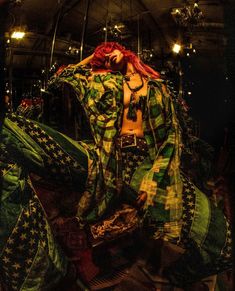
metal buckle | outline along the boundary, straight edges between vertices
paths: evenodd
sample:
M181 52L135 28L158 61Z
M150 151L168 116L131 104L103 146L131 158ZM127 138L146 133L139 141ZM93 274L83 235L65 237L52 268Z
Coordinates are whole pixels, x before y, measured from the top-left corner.
M125 135L121 136L121 142L120 147L122 148L135 147L137 144L137 139L136 134L133 134L129 135ZM123 145L124 136L125 137L126 137L129 136L133 137L133 142L131 144L127 145Z

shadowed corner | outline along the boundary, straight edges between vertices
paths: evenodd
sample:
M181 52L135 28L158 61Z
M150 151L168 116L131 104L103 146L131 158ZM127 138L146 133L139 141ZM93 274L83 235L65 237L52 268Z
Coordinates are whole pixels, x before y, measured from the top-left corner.
M235 97L235 57L234 53L235 49L235 20L234 16L235 10L235 5L234 1L228 1L225 7L225 30L228 40L226 50L226 62L228 73L230 77L230 93L232 97L233 101L232 107L233 111L235 107L234 95ZM235 257L235 228L234 224L235 220L235 212L234 214L235 206L235 200L234 196L235 190L235 178L234 180L235 174L235 124L234 120L230 120L230 125L232 134L231 135L230 147L231 149L230 153L231 161L231 169L229 177L229 182L230 190L229 201L231 216L232 224L231 222L232 229L233 253L233 257ZM233 264L233 290L235 286L235 269Z
M2 121L4 117L5 113L5 93L4 91L5 85L4 81L5 77L4 71L5 63L5 50L6 52L5 45L5 35L6 21L9 8L9 1L4 0L0 0L0 131L2 126Z
M9 6L9 1L5 0L0 0L0 133L2 129L3 120L5 115L5 98L4 89L5 87L4 82L5 52L5 28L6 22ZM0 172L0 196L1 198L2 192L2 176ZM1 276L0 278L0 289L1 291L3 287L1 283ZM1 231L1 224L0 226L0 233ZM0 203L1 203L1 199L0 198Z
M76 139L81 137L80 131L78 131L82 128L87 128L84 124L82 119L74 118L80 109L78 110L73 110L75 103L75 101L73 104L72 97L68 101L68 98L66 98L66 102L65 104L65 99L62 95L60 99L56 99L50 98L50 94L46 91L46 87L47 77L45 72L43 68L43 74L44 74L42 78L44 80L40 83L41 89L40 94L45 93L41 96L45 96L44 100L45 102L45 109L49 111L44 111L45 115L48 117L48 121L56 121L57 120L55 117L59 116L58 117L59 122L61 122L60 126L58 126L58 129L63 131L63 133L64 133L69 136L69 133L76 135ZM60 228L64 231L61 231L61 237L56 237L65 244L64 242L68 242L68 247L71 247L68 251L70 255L70 260L76 259L75 263L77 263L77 267L82 274L83 270L83 266L85 266L84 268L86 272L87 277L88 277L88 275L92 276L96 273L98 268L94 265L92 260L93 258L91 255L91 250L89 249L84 251L84 249L80 250L79 247L86 247L82 244L84 236L82 232L81 231L79 232L76 228L72 230L72 226L71 224L71 229L64 223L64 224L59 226L61 226ZM5 76L4 66L5 68L5 63L6 62L7 65L7 60L5 61L5 55L6 51L5 43L5 39L4 37L6 29L5 28L5 22L7 18L7 14L12 14L8 12L10 8L11 11L11 7L12 3L16 2L18 1L11 0L0 0L0 91L0 104L0 132L1 134L1 129L5 115L7 111L7 107L6 102L7 96L5 96L4 85L4 80L6 80ZM75 283L76 273L77 269L75 271L73 267L69 268L67 273L68 273L64 281L59 284L61 284L59 288L61 291L63 290L62 286L64 283L64 288L70 291L87 290L85 286L79 279ZM120 257L120 252L116 249L114 247L107 251L106 246L102 246L100 248L98 252L97 250L94 252L96 256L94 256L98 263L98 257L102 262L103 263L99 265L104 269L109 268L105 265L110 265L110 262L114 262L115 264L115 260L111 261L111 254L116 254L116 259L117 261ZM66 15L67 15L70 8L72 11L76 4L72 5L66 5L73 2L75 3L75 1L63 1L60 7L59 5L56 13L54 12L52 8L51 10L55 13L53 18L56 18L55 26L55 30L54 37L55 35L56 37L57 26L59 22L59 19L60 15L63 15L63 11L65 16ZM235 10L231 9L232 5L232 3L230 8L230 5L227 5L226 12L228 17L227 18L225 14L225 21L227 21L227 32L229 39L234 39L235 33L235 32L232 28L235 18L234 19L234 14ZM229 203L228 203L230 208L231 206L231 211L230 211L232 218L233 223L234 221L234 212L232 211L234 206L232 205L233 203L234 197L232 194L235 189L234 184L233 175L235 171L234 168L229 174L228 178L230 183L231 188L229 192L229 200L228 198ZM232 72L234 69L234 57L233 53L235 48L234 44L231 43L233 42L229 42L228 46L228 50L226 58L227 58L228 73L231 73L232 76ZM126 287L127 289L125 290L130 290L134 286L138 288L138 290L144 290L142 286L141 287L136 286L138 282L132 282L133 280L128 279L119 287L122 288ZM47 54L42 51L37 51L36 49L36 53L33 49L33 51L30 51L32 55L31 54L30 60L36 59L37 54L43 54L45 61L46 59ZM235 135L233 134L232 133L233 142L232 146L230 143L231 153L231 163L233 166L235 165L234 160L234 150L235 148L234 143L235 145L234 139ZM208 92L212 95L217 92L212 91L214 92L211 93L211 88L216 89L215 91L218 91L218 88L223 88L222 81L220 82L222 83L218 83L216 88L210 81L211 87L210 89L208 85L209 90ZM90 286L97 287L97 284L106 284L110 283L108 280L104 282L98 282L99 278L96 280L91 279ZM197 91L199 96L202 95L203 99L206 94L206 89L205 91L202 84ZM59 110L55 110L56 106L55 107L51 106L46 106L50 104L49 101L53 103L54 100L55 104L58 100L63 102L59 103L58 101L58 104ZM53 27L53 22L51 19L48 23L48 26L45 31L45 36L48 34L49 36L49 26ZM207 100L203 100L204 108L205 109L206 109L205 103L209 107L207 108L211 108L211 100L207 97L208 103L204 102ZM27 74L19 74L17 70L15 73L16 75L20 75L21 80L27 79ZM83 43L85 35L86 21L84 21L82 42ZM66 198L67 199L60 199L64 201L61 203L61 207L68 206L66 202L67 200L68 194ZM75 57L71 55L73 51L78 52L77 48L75 51L72 47L69 47L70 57ZM63 93L64 93L71 94L73 97L72 93L70 93L69 88L63 88ZM51 55L51 62L52 60L53 53L54 51L55 37L53 39L53 43L52 47L53 47ZM151 276L151 273L149 276L153 281L155 280L156 282L160 284L157 280L158 280L157 276L155 277ZM69 202L72 206L67 208L71 209L74 205L73 201L70 196ZM231 130L231 134L233 129L235 128L235 123L230 122ZM54 206L58 206L55 200L52 200L52 205ZM130 246L135 245L136 248L136 241L134 239L132 244L132 241ZM201 109L201 105L197 98L194 98L194 100L197 100L197 103L200 104L200 111L202 111ZM230 2L234 1L232 0L229 0L225 1L221 1L221 3ZM216 120L217 122L221 121L221 118L218 118L218 116L216 116ZM207 124L209 124L213 123L211 117ZM115 275L120 275L120 277L124 274L116 272ZM210 79L214 79L211 77L217 75L215 74L210 74ZM41 196L47 196L41 191L38 192L41 193ZM81 258L79 257L80 253L82 253L81 257L82 257L83 261L81 263ZM219 131L217 127L218 133L217 131L216 136L217 138L219 135ZM22 72L27 71L27 68L23 68ZM205 110L205 111L208 116L209 118L210 116L207 110ZM222 26L222 23L217 23L217 26ZM48 195L47 200L48 201L53 195L51 195L51 197ZM204 65L205 73L204 71L203 76L207 73ZM19 89L19 95L23 95L21 91ZM188 95L192 95L191 91L188 91ZM147 286L145 287L149 289L147 290L150 290L151 286ZM234 225L232 224L233 229L232 233L234 234ZM1 276L3 277L3 275L1 275L1 270L0 271L0 280L1 282ZM231 78L232 81L235 85L235 80ZM215 123L214 128L216 128L218 123ZM56 214L55 209L51 214ZM135 273L136 278L138 278L138 273ZM82 54L83 47L82 45L80 53L81 52ZM134 268L133 273L138 272ZM63 56L64 55L60 52L59 56ZM196 290L198 291L199 289L187 289L190 290ZM205 84L206 84L205 80L204 81L200 83ZM64 5L64 11L62 9L62 5ZM65 53L68 57L68 52L66 51ZM108 25L106 25L105 29L107 30ZM138 50L139 51L140 47L138 43ZM200 90L204 92L205 93L201 94ZM205 132L207 128L207 125L204 129ZM2 291L1 284L0 282L0 289ZM46 24L46 22L43 16L43 20ZM55 112L50 111L52 108ZM69 122L69 116L70 118L71 125ZM106 253L110 252L110 257L109 259L109 254ZM190 74L188 78L189 79L191 79ZM63 116L62 112L66 112ZM76 1L77 4L81 1ZM43 59L40 55L40 60ZM56 1L54 2L52 1L51 3L56 3ZM189 53L187 53L187 58L189 55ZM47 123L47 120L45 120L47 125L49 122ZM65 132L62 130L67 130L67 132ZM2 185L0 184L1 189L2 189ZM136 1L137 2L135 3L140 2L142 1ZM37 23L37 20L35 20L35 23ZM138 37L138 41L139 42L140 39ZM35 87L37 87L36 83L35 85L34 83ZM217 98L214 98L214 101L217 101L215 99ZM210 136L209 132L207 136ZM0 232L1 230L1 224L0 226ZM88 3L90 1L89 0L86 2ZM211 24L212 25L212 23L208 23L206 24ZM216 102L214 102L214 103L213 107L214 106ZM106 41L107 39L107 34L106 36ZM40 44L38 48L39 49L40 48ZM53 117L54 119L49 119ZM148 272L146 272L146 273L148 276ZM44 85L43 81L44 82L46 83ZM17 98L14 100L17 101ZM0 181L1 184L3 182L1 181ZM87 5L87 9L88 11L88 7ZM162 55L163 59L164 55ZM164 60L162 60L163 64ZM55 70L55 66L53 66L54 68ZM129 80L127 79L127 81L131 81ZM218 84L222 84L220 85L218 86ZM65 106L63 105L67 105L67 107ZM2 195L1 191L0 195ZM233 240L233 244L234 242L235 240ZM234 249L233 247L233 251L234 253ZM111 276L111 280L113 279ZM198 286L194 287L198 288ZM61 16L61 19L62 21L62 17ZM217 58L216 63L218 60ZM216 83L215 81L212 82ZM92 2L95 3L95 2L96 1ZM154 3L154 2L155 1L151 2ZM146 11L146 9L143 10ZM114 29L116 25L115 24ZM77 26L76 29L78 29ZM50 38L51 37L47 38L50 39ZM139 53L138 51L138 55L139 55ZM35 56L35 57L32 56L36 55ZM21 56L18 57L21 58ZM17 96L17 94L14 95ZM215 96L217 96L216 93ZM61 240L64 239L64 241ZM70 284L72 285L68 286ZM94 289L93 289L91 290L96 290ZM139 21L138 24L139 26ZM150 36L149 39L150 41ZM42 41L41 44L43 43ZM150 54L149 57L151 56ZM216 59L216 54L215 57ZM28 63L29 65L29 60ZM194 107L195 108L196 104ZM217 110L216 108L215 111ZM218 183L219 184L220 180ZM134 197L135 199L135 194ZM85 262L84 264L82 263ZM74 285L73 287L72 284ZM0 268L1 269L1 265Z

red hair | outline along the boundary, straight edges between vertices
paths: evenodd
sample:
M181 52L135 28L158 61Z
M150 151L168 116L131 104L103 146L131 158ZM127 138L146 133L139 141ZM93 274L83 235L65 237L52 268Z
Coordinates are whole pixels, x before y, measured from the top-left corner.
M117 49L117 50L121 51L124 56L125 61L130 62L138 73L146 77L150 77L155 79L160 77L160 74L147 65L142 62L137 56L136 54L117 43L115 42L105 42L107 43L103 43L97 47L96 48L94 52L94 55L90 63L94 71L104 70L109 71L105 66L105 58L106 54L110 53L115 50Z

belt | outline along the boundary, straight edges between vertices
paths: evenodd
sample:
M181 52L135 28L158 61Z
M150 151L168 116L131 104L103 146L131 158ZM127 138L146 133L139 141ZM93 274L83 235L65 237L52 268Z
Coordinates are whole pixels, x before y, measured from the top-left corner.
M137 137L136 134L132 134L128 135L123 135L117 138L116 141L116 146L121 149L133 148L137 148L137 149L145 151L147 148L147 144L145 139L141 137Z

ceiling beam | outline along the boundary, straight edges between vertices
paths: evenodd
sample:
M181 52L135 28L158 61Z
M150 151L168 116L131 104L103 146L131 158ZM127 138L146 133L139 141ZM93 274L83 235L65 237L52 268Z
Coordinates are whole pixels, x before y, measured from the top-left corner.
M14 55L23 55L40 56L49 56L50 54L50 52L49 51L41 50L36 50L24 48L12 48L12 53L13 51ZM57 50L53 53L58 56L63 56L72 59L78 59L78 56L76 55L70 55L65 53L65 51L59 51Z
M44 35L48 36L52 31L54 29L57 22L58 20L58 25L60 24L65 15L67 15L71 9L72 9L82 0L64 0L58 6L55 12L48 23L44 32ZM45 39L44 41L41 37L40 39L36 39L32 47L32 50L36 50L40 48L43 43L45 43ZM32 56L29 56L27 63L28 64L30 64L32 60Z
M161 45L161 47L164 47L165 45L169 45L170 43L163 31L161 27L153 16L151 12L151 8L150 11L147 6L144 4L142 0L137 0L136 2L135 0L133 4L149 16L148 19L146 16L144 20L150 29L151 30L157 30L159 34Z

